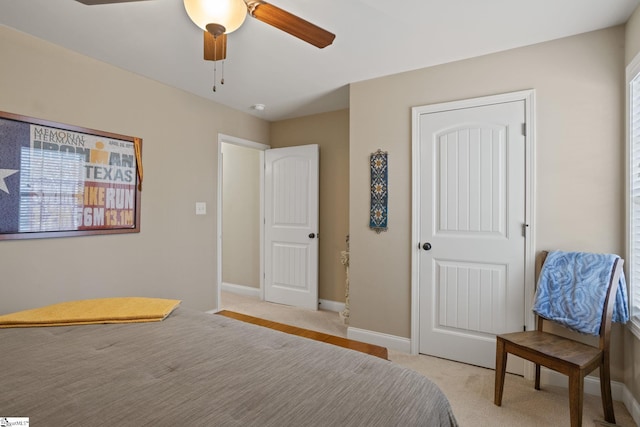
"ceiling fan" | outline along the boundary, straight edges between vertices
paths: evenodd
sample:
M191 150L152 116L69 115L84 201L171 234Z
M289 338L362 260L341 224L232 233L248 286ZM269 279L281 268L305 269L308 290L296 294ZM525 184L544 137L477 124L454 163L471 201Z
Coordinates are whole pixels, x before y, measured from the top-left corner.
M333 43L336 35L301 18L262 0L184 0L185 10L194 23L204 30L204 59L214 61L226 59L226 35L241 26L247 14L263 22L288 33L319 48L323 48ZM96 5L149 0L75 0L86 5Z

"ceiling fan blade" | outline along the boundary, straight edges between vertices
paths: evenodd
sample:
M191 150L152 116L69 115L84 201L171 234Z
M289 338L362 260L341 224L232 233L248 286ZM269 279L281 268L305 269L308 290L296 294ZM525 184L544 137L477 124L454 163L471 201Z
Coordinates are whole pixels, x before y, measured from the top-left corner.
M146 0L75 0L83 4L88 5L95 5L110 4L121 3L139 1L148 1Z
M204 31L204 60L216 61L225 59L227 51L227 34L222 34L216 37L207 31Z
M249 12L255 18L290 34L319 48L323 48L331 44L335 38L335 34L329 32L307 21L273 5L262 1L247 1Z

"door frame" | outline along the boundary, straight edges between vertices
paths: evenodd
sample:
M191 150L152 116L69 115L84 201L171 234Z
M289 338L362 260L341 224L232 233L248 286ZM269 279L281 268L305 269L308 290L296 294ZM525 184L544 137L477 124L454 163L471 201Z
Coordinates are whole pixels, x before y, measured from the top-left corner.
M410 340L411 354L419 354L420 324L420 287L419 279L420 269L419 265L420 247L420 187L421 183L420 164L420 116L424 114L484 106L494 104L518 101L525 101L525 121L526 125L525 140L525 222L528 226L526 233L525 254L525 296L523 301L525 317L524 321L527 329L533 329L535 320L532 311L525 308L532 306L535 286L534 279L535 257L535 206L535 93L534 89L520 91L414 107L412 109L412 187L411 262L411 336ZM530 369L525 366L525 374L528 378L531 374Z
M260 209L260 223L259 236L260 253L259 257L260 263L259 270L259 295L261 300L264 300L264 210L264 151L271 148L270 146L245 139L224 134L218 133L217 153L218 159L216 209L216 274L217 302L218 310L220 309L222 285L222 207L223 185L223 167L222 144L225 143L255 149L260 151L260 199L259 203Z

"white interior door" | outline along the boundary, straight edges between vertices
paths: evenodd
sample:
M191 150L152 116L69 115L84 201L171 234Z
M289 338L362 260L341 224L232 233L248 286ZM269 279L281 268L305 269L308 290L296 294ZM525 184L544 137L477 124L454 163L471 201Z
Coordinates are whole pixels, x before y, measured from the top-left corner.
M490 368L495 368L495 334L521 330L525 324L524 304L525 274L525 101L510 102L422 114L419 118L420 186L419 322L419 352ZM522 374L523 365L514 361L509 369Z
M318 236L319 150L317 144L266 150L265 157L265 297L266 301L318 310Z

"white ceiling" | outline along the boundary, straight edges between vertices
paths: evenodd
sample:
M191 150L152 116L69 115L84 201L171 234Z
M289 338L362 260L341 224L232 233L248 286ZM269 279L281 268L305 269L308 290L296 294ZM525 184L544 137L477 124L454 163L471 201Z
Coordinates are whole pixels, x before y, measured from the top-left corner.
M182 0L155 0L99 6L86 6L73 0L0 0L0 23L119 67L268 120L278 120L344 108L348 108L348 84L359 81L564 37L624 23L639 4L637 0L271 0L273 4L336 34L333 45L320 50L249 16L240 30L229 35L227 59L224 66L225 84L212 93L213 63L202 59L202 32L187 17ZM262 112L251 109L253 104L266 104L266 109Z

